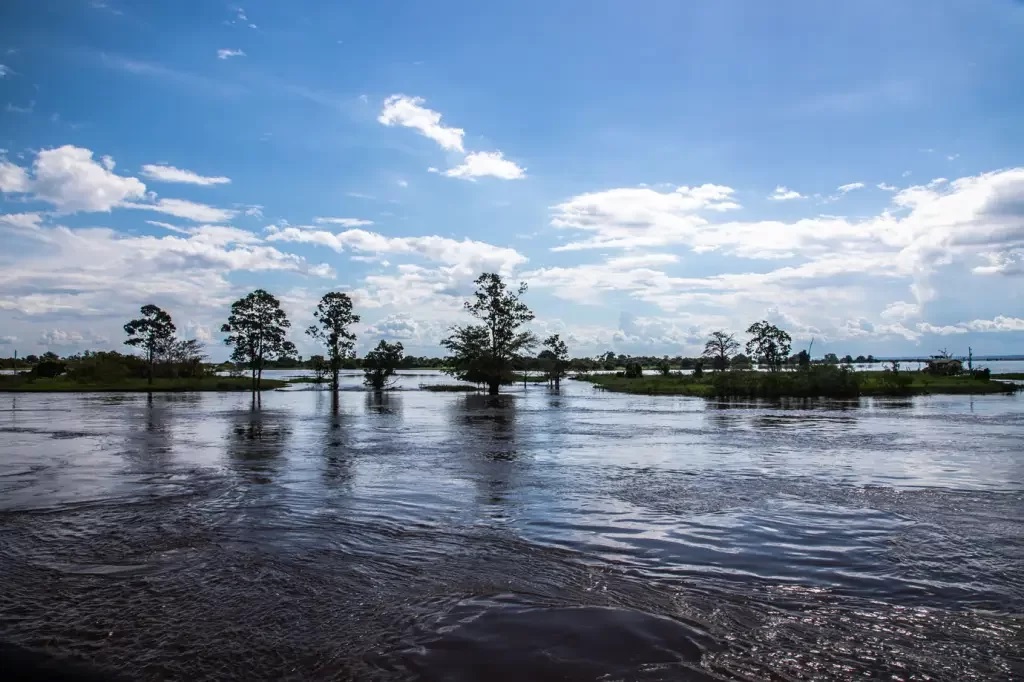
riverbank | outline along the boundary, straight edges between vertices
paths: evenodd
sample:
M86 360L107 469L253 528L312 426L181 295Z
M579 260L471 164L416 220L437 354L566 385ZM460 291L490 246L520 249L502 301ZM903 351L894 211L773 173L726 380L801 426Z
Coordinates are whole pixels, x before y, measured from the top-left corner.
M770 373L760 372L734 372L706 373L700 377L689 375L647 375L636 378L612 375L581 375L573 378L592 383L595 387L614 392L649 395L674 395L709 398L725 398L748 397L753 398L808 397L854 398L862 396L905 396L935 394L1012 394L1020 388L1012 384L968 376L935 376L920 372L903 372L896 375L877 372L847 372L825 368L814 368L808 371Z
M134 392L138 393L159 392L238 392L251 390L251 377L234 377L212 376L197 378L156 378L150 386L145 379L125 379L113 381L101 381L92 383L78 382L61 377L53 378L34 378L15 375L0 377L0 392L6 393L17 392L87 393L98 392ZM261 391L273 390L289 385L285 380L263 379L261 383Z

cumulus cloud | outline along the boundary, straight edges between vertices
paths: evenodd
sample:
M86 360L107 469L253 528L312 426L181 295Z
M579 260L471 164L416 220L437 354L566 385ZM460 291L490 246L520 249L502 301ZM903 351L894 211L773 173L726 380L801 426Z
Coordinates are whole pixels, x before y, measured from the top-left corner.
M378 122L386 126L399 126L411 128L440 145L444 150L464 152L463 144L464 130L460 128L448 127L441 124L442 115L438 112L424 107L425 100L420 97L413 97L397 94L387 98L378 117Z
M0 345L13 345L18 341L18 337L11 335L6 335L4 336L0 336Z
M209 186L227 184L231 182L230 178L222 176L204 176L188 170L177 168L173 166L156 164L147 164L142 167L142 175L150 179L161 182L190 184L204 186Z
M225 60L236 57L246 56L246 53L240 49L233 49L223 48L217 50L217 58L221 60Z
M45 149L38 152L31 169L31 175L23 169L6 162L0 163L0 189L6 192L30 193L37 199L53 204L60 213L71 213L79 211L96 212L108 212L126 200L144 197L146 186L136 178L119 176L93 159L93 152L83 148L66 145L52 149Z
M468 154L461 165L444 172L446 176L474 181L480 177L494 177L509 180L526 178L525 170L513 162L504 158L501 151L493 152L476 152Z
M48 347L76 347L88 344L101 343L108 343L110 339L88 332L84 333L76 330L52 329L41 332L39 339L39 344Z
M790 200L807 198L796 190L792 190L779 184L768 198L769 200L778 201L785 201Z
M726 186L706 184L696 187L682 186L672 191L660 192L650 188L621 188L579 195L553 207L552 225L559 229L579 231L593 235L588 239L568 243L553 249L559 251L600 248L643 248L687 241L708 221L699 214L703 212L719 212L740 208L732 198L734 190Z
M42 213L34 212L0 215L0 226L6 226L26 230L38 228L43 219Z
M1011 332L1024 332L1024 318L1020 318L998 315L991 319L977 319L952 325L937 326L926 323L919 324L918 328L925 332L942 335L965 334L971 332L988 333Z

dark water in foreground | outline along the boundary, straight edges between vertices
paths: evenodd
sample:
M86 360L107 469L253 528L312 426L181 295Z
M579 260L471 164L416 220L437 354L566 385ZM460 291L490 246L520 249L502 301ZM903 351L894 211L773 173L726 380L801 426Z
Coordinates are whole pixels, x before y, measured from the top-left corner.
M825 407L717 406L699 400L615 395L569 381L558 396L537 385L499 399L408 390L375 397L346 391L335 416L326 394L310 391L269 393L256 414L242 395L59 395L2 395L0 404L0 639L86 659L140 678L528 680L553 679L1019 679L1024 673L1024 400L1020 397L937 397Z

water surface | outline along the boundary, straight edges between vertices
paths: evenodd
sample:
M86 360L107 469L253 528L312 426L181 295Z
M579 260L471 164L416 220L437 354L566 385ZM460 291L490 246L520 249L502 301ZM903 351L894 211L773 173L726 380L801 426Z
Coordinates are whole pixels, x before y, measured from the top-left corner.
M79 658L144 679L689 679L1014 679L1022 674L1024 591L1024 400L1019 396L944 396L846 403L716 404L696 399L609 394L570 380L557 394L543 386L517 387L498 399L414 390L419 383L440 383L436 374L405 375L400 390L376 396L358 390L352 376L335 412L323 390L267 392L257 412L241 394L89 395L7 394L0 403L0 639Z

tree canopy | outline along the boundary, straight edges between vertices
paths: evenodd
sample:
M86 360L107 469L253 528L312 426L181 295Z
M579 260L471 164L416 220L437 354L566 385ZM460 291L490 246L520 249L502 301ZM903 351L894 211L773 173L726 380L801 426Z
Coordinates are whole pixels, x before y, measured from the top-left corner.
M740 345L735 339L735 335L720 330L711 333L710 337L705 344L702 356L711 360L714 369L720 371L727 369L729 364L730 358L740 350Z
M351 325L360 323L360 316L353 313L352 301L347 294L339 292L329 292L323 295L314 312L316 323L306 330L307 335L324 345L327 352L327 360L331 375L332 390L337 392L339 372L345 359L354 354L354 344L357 337L350 329Z
M252 388L254 397L258 395L263 370L267 360L295 355L295 346L285 338L290 324L277 298L261 288L232 303L229 321L221 327L221 331L228 334L224 343L233 347L232 360L239 363L244 363L250 368L252 375Z
M146 354L148 369L148 383L152 384L154 361L160 354L168 350L173 342L176 329L171 317L167 312L153 304L147 304L140 308L141 317L130 321L123 326L128 338L125 343L130 346L143 348Z
M381 339L377 347L367 352L363 360L364 381L365 385L379 391L393 384L396 371L401 364L404 353L403 345L399 342L391 343Z
M791 338L789 334L765 320L752 324L746 331L752 338L746 343L746 352L756 358L758 362L766 365L769 371L776 372L781 370L784 362L789 356L791 345Z
M516 358L536 345L536 338L532 332L520 328L534 319L534 313L519 299L527 290L526 283L521 283L516 291L510 291L498 273L483 273L475 282L477 289L472 299L464 304L466 311L481 323L453 327L450 336L440 342L450 352L449 366L445 371L459 379L487 384L489 394L497 395L501 384L511 382L513 365Z
M567 368L569 364L569 355L566 343L562 340L558 334L554 334L545 339L543 343L545 350L542 355L547 354L546 358L548 367L547 369L549 380L554 382L555 387L559 389L561 378L565 376Z

